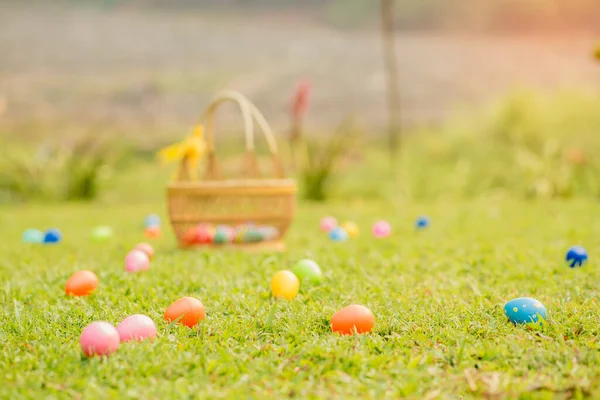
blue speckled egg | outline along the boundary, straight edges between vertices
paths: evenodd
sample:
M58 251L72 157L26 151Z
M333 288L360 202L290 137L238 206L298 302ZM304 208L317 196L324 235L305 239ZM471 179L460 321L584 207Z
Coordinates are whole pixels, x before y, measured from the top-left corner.
M418 229L424 229L429 227L430 225L430 220L429 218L425 216L422 216L418 218L415 223L415 227Z
M44 239L44 243L49 244L53 244L61 242L62 236L61 232L57 229L49 229L45 234Z
M28 229L22 234L22 239L24 243L40 243L44 242L44 240L45 234L42 232L36 229Z
M155 214L151 214L146 217L145 222L145 227L148 228L160 227L161 225L161 220L159 216Z
M588 254L585 248L581 246L572 246L568 251L565 258L571 268L584 266L582 265L587 262L588 258Z
M547 311L541 302L533 298L519 298L508 301L505 305L504 310L506 315L511 322L515 324L538 323L542 323L540 317L545 320L547 317Z
M336 227L329 232L329 236L331 240L338 242L346 241L348 237L348 233L344 229L340 227Z

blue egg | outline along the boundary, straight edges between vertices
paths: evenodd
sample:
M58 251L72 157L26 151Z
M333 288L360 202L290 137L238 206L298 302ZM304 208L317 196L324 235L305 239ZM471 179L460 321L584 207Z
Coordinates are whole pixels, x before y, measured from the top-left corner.
M24 243L43 243L44 241L45 234L41 231L36 229L28 229L22 234L22 239Z
M415 225L417 229L424 229L429 227L430 225L430 220L429 218L425 216L421 216L416 220Z
M540 323L541 324L547 317L547 311L541 302L533 298L518 298L510 301L505 304L504 309L506 315L511 322L515 324Z
M53 244L61 242L62 236L61 232L57 229L49 229L45 234L43 242L49 244Z
M588 254L586 250L581 246L572 246L568 251L565 258L571 268L584 266L582 265L587 262L588 258Z
M161 220L159 216L155 214L151 214L147 216L145 220L145 224L146 228L160 227L161 225Z
M348 236L348 234L345 229L344 229L340 227L335 228L329 232L329 236L331 240L338 242L341 242L347 240Z

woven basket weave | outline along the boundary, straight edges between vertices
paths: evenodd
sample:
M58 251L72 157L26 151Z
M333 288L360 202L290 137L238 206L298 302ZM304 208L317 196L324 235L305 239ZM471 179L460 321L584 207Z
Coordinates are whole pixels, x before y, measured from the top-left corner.
M295 180L285 178L276 143L268 123L255 106L240 93L229 91L218 95L209 105L199 123L205 126L207 150L207 168L203 180L194 181L186 174L182 163L176 181L170 184L167 189L169 217L181 247L189 247L183 238L189 229L202 223L230 225L258 224L271 226L277 228L277 235L272 240L255 243L232 243L228 245L247 250L257 249L284 250L283 238L294 218L297 187ZM241 179L223 179L215 153L214 132L214 120L215 114L221 104L232 102L238 105L243 119L246 144L246 151ZM275 177L263 179L259 171L254 142L254 123L256 123L264 135L271 155Z

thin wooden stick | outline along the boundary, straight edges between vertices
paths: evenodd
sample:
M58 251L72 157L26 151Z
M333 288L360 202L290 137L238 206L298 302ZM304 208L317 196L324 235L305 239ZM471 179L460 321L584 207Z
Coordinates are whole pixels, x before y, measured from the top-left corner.
M387 95L388 117L388 133L392 171L395 171L396 161L401 138L400 113L400 106L399 81L395 42L394 15L395 0L381 0L381 7L382 33L384 62L387 75Z

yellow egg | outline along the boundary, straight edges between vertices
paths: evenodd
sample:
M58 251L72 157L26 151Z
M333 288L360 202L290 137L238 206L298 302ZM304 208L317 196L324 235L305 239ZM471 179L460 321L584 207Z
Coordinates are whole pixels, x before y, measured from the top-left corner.
M342 224L342 228L346 231L351 238L355 238L355 237L359 236L360 232L358 225L356 223L349 221L346 222Z
M273 277L271 281L271 290L275 298L284 298L288 300L293 300L299 292L300 283L296 275L291 272L292 271L283 270L276 273Z

